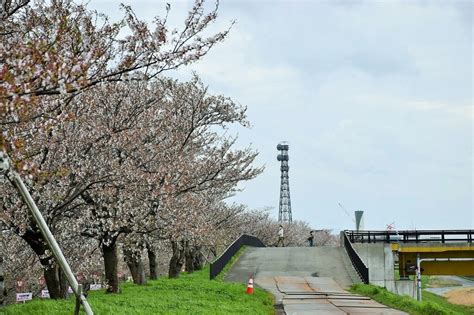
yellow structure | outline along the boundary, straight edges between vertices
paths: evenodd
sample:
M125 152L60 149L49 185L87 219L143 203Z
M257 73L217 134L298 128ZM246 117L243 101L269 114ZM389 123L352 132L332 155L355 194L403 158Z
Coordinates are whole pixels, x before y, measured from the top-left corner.
M421 274L426 275L455 275L474 276L474 245L471 243L392 243L391 246L392 251L397 252L399 260L399 273L401 277L405 277L409 275L416 275L417 257L420 261Z

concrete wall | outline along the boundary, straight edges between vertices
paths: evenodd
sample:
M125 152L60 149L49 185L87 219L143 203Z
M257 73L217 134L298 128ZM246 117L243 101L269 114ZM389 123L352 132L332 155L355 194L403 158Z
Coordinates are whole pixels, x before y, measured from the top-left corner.
M390 283L394 281L393 262L393 255L386 255L385 250L385 244L362 244L356 243L352 245L363 261L369 269L369 279L370 283L383 287L387 287L386 282ZM389 269L391 264L391 270Z
M414 290L413 281L407 280L396 280L394 270L394 255L389 244L378 243L374 244L363 243L365 244L356 243L352 244L354 248L369 269L369 283L379 286L384 287L389 291L401 295L406 295L413 296Z
M416 297L416 289L415 282L412 280L395 280L394 285L394 291L390 291L392 292L399 295L405 295L410 296L410 297L415 299Z

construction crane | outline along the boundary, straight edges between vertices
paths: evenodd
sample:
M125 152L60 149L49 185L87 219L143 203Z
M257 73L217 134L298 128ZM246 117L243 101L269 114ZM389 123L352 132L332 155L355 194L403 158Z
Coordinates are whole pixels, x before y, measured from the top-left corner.
M338 203L339 207L343 210L346 215L351 218L352 222L355 223L355 221L354 217L351 216L349 212L345 209L341 203Z
M348 216L352 218L351 219L355 225L355 229L358 231L362 229L363 229L363 217L364 211L360 210L358 210L354 211L354 217L352 217L348 211L343 207L341 203L338 203L338 204Z

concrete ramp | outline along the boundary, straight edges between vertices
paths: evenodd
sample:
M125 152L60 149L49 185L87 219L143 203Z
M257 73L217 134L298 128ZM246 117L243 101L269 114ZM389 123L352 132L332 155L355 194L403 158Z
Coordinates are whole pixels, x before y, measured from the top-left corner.
M406 313L391 309L368 298L349 293L344 289L352 284L360 281L345 252L342 248L334 247L292 247L288 248L248 248L237 261L228 273L225 280L247 283L249 276L254 276L255 284L265 289L275 295L276 301L284 310L278 314L304 315L309 314L331 315L354 314L390 314L397 315Z
M329 277L336 281L341 287L348 287L354 283L362 282L353 267L344 249L340 247L327 247L289 247L277 248L273 247L261 248L248 248L234 265L226 276L226 280L237 282L247 283L249 275L254 275L255 277L276 276L326 277Z
M322 277L298 277L278 276L274 277L277 287L279 291L285 294L290 294L294 295L300 292L307 294L308 292L316 294L318 293L333 294L337 294L346 293L332 278Z

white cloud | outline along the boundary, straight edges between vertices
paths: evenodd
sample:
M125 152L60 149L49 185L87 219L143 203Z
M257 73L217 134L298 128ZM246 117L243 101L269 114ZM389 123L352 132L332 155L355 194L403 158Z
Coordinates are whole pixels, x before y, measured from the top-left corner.
M249 118L254 127L250 130L239 130L241 145L252 143L261 153L258 161L267 165L267 171L254 181L246 184L247 190L235 198L253 207L278 206L279 172L275 147L279 140L290 140L290 181L294 210L293 217L309 221L313 226L340 229L349 227L351 223L337 205L340 201L349 209L366 209L366 228L383 229L387 223L395 222L399 228L474 228L472 148L473 144L472 83L472 3L448 2L382 2L364 1L348 4L343 2L297 1L260 2L254 1L222 1L219 21L213 29L224 29L232 18L238 20L228 39L210 52L203 61L174 75L183 78L188 77L191 69L197 71L213 92L227 95L248 107ZM161 8L155 1L136 1L137 13L152 16L150 8ZM179 23L182 14L191 3L174 4L173 23Z

